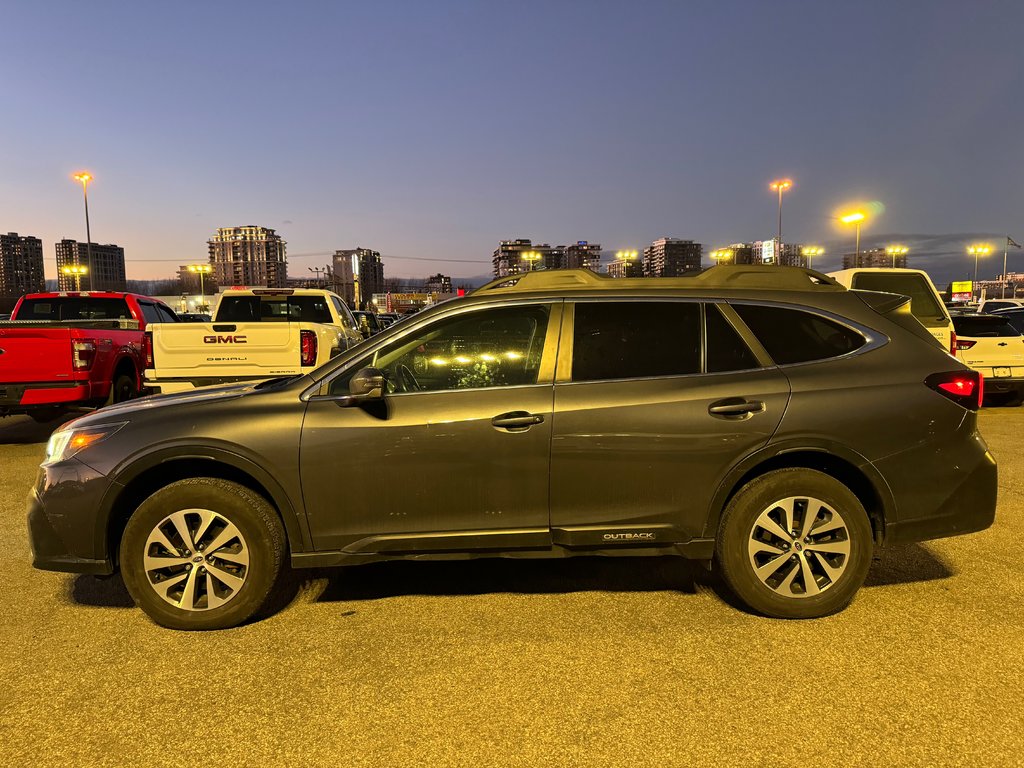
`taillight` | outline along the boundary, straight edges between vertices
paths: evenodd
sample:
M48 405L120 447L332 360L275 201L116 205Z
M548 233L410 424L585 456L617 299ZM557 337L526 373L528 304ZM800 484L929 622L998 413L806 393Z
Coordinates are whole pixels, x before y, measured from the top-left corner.
M956 350L960 348L958 344L957 336L955 331L951 331L950 354L955 356Z
M300 354L302 366L311 366L315 365L317 354L317 337L315 332L310 330L302 330L300 333L300 344L301 350Z
M145 367L148 369L153 369L154 367L153 340L151 331L145 331L143 337L143 354L145 361Z
M969 349L974 346L977 342L972 340L962 339L957 339L954 337L953 345L955 350L965 350Z
M952 400L967 409L976 410L982 407L984 392L984 380L981 373L971 370L931 374L926 378L925 384L940 394Z
M96 345L94 340L90 339L76 339L72 341L72 361L74 370L88 370L91 366L95 358Z

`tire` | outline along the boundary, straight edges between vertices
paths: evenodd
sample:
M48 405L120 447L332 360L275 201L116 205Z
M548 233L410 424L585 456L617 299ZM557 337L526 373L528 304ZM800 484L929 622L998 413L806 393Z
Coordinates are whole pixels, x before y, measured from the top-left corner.
M773 471L751 481L732 498L722 517L716 543L716 562L726 583L742 602L758 613L775 618L796 619L824 617L848 606L864 581L871 562L873 541L870 521L860 501L845 485L828 475L810 469L794 468ZM810 512L816 513L808 536L804 517ZM783 530L788 520L790 531Z
M109 396L105 404L108 405L127 401L138 396L138 390L137 379L133 371L129 373L121 372L116 375L112 384Z
M197 630L223 629L236 626L250 619L266 602L279 576L285 551L284 531L276 512L264 498L237 483L215 478L192 478L172 483L149 496L130 517L120 544L120 564L126 587L138 606L156 623L172 629Z
M66 413L66 409L59 406L50 406L41 408L34 409L28 412L29 417L36 422L43 424L53 421L62 416Z

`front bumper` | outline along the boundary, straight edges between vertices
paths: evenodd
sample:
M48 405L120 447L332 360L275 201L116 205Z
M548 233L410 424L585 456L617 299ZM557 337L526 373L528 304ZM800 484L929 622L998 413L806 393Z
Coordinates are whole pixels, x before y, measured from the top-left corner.
M41 467L37 481L30 493L28 503L28 527L33 566L37 569L108 576L115 570L100 512L103 507L103 500L113 483L102 475L73 458L59 464Z

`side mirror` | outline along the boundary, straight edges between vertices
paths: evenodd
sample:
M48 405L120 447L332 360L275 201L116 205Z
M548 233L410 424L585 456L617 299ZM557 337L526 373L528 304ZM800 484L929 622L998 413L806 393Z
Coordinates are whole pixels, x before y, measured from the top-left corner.
M356 372L349 383L350 397L355 401L377 400L383 398L385 379L384 373L378 369L370 367L365 367Z

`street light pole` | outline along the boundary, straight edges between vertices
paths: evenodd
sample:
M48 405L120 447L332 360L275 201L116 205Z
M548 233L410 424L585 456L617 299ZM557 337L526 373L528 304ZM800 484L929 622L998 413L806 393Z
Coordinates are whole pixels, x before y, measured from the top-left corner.
M782 239L782 209L783 193L787 190L792 187L793 183L791 179L780 179L770 182L770 189L778 191L778 245L779 253L776 258L777 263L781 261Z
M976 286L977 280L979 256L987 256L991 251L991 247L984 244L976 244L968 247L968 254L973 255L975 260L974 275L972 290Z
M859 258L860 230L862 222L866 220L866 215L861 211L855 211L848 214L841 216L839 220L845 224L854 224L856 229L855 248L855 258L854 267L860 267Z
M73 177L82 184L85 210L85 217L87 232L87 266L90 276L90 290L93 286L91 251L91 237L88 206L87 185L93 178L88 172L80 172Z
M896 268L896 256L905 256L908 251L908 247L897 245L886 247L886 252L891 256L892 262L892 268Z
M822 247L808 246L801 249L802 254L806 260L806 267L811 270L812 266L812 258L816 256L824 255L824 250Z

